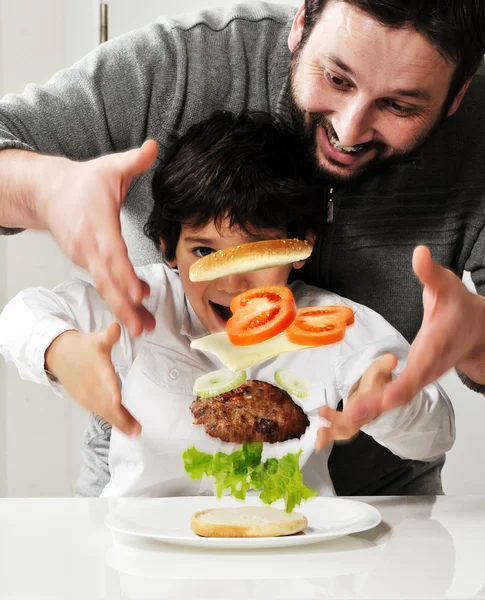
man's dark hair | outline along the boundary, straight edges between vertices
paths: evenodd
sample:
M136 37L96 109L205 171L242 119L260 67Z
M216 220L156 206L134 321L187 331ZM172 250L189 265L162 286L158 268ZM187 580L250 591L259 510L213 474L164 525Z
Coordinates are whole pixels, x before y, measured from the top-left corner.
M314 167L305 144L297 138L290 128L279 119L263 112L246 113L236 116L219 110L206 120L192 126L169 150L163 161L157 168L152 181L154 206L144 229L147 236L159 247L161 237L165 245L165 260L174 260L182 224L198 229L213 221L218 228L227 217L230 226L249 233L258 228L285 229L288 236L303 239L309 230L318 231L323 212L320 192L316 183Z
M410 27L426 37L448 62L452 61L456 66L447 101L450 104L462 86L476 71L485 53L485 0L336 0L345 2L367 13L383 25L393 28ZM305 18L302 44L306 40L326 5L335 0L305 0Z

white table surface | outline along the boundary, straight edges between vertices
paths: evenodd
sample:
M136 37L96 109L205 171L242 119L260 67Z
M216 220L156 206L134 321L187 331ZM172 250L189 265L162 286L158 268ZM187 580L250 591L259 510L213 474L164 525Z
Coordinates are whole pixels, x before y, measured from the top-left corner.
M112 533L103 523L109 509L109 501L102 499L0 499L0 600L61 600L169 599L300 600L330 598L421 598L485 598L485 496L468 497L399 497L359 498L373 505L382 513L383 521L379 526L367 532L316 545L273 550L211 550L178 547Z

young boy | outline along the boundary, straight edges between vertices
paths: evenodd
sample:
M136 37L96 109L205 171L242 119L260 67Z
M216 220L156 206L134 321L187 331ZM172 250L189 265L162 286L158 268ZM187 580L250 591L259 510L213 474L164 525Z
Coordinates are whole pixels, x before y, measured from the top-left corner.
M202 482L190 479L184 471L181 453L201 437L201 427L194 426L189 408L194 399L192 389L196 377L222 367L219 361L190 348L192 339L223 330L230 315L229 304L234 295L261 285L286 285L291 270L303 266L299 263L196 283L189 280L190 264L213 251L256 240L292 237L312 239L311 231L319 226L321 207L318 189L307 183L313 174L301 147L285 125L262 113L235 117L221 112L193 127L172 147L153 178L154 206L144 232L160 247L166 263L138 268L139 275L151 287L146 307L156 316L156 330L135 340L115 321L113 314L94 287L77 279L50 290L39 288L23 291L8 304L0 318L0 351L25 379L50 385L57 394L67 393L85 407L94 396L101 404L118 401L122 391L123 406L141 423L141 436L128 437L113 427L109 457L110 480L102 494L108 496L160 496L195 495L207 491ZM317 401L328 406L326 416L330 416L341 398L347 401L353 389L384 386L397 360L386 356L390 352L399 360L398 371L404 367L408 344L384 319L369 309L327 292L296 281L290 286L298 306L345 304L354 308L355 321L340 344L282 355L248 369L248 378L268 381L277 369L289 367L321 391ZM450 448L455 438L452 406L439 385L430 385L408 406L384 414L362 429L401 458L432 460ZM330 443L323 452L308 455L302 467L304 482L322 494L334 494L327 467ZM317 406L306 406L307 412L316 414Z

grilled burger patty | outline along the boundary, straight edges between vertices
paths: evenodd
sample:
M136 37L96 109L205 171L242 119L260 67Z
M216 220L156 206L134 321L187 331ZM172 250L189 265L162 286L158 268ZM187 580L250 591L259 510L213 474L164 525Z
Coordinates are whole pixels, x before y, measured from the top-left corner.
M257 380L248 380L240 386L232 390L210 398L198 398L191 404L190 409L194 416L196 424L203 425L207 434L222 441L232 443L266 442L273 443L301 437L310 423L304 411L295 403L287 392L269 383Z

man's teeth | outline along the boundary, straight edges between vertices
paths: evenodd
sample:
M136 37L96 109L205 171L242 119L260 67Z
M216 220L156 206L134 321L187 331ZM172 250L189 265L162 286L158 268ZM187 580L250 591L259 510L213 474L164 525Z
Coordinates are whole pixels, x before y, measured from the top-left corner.
M351 146L352 147L343 146L335 136L329 136L330 142L331 142L333 146L339 150L349 153L359 151L363 147L362 143L361 145Z

